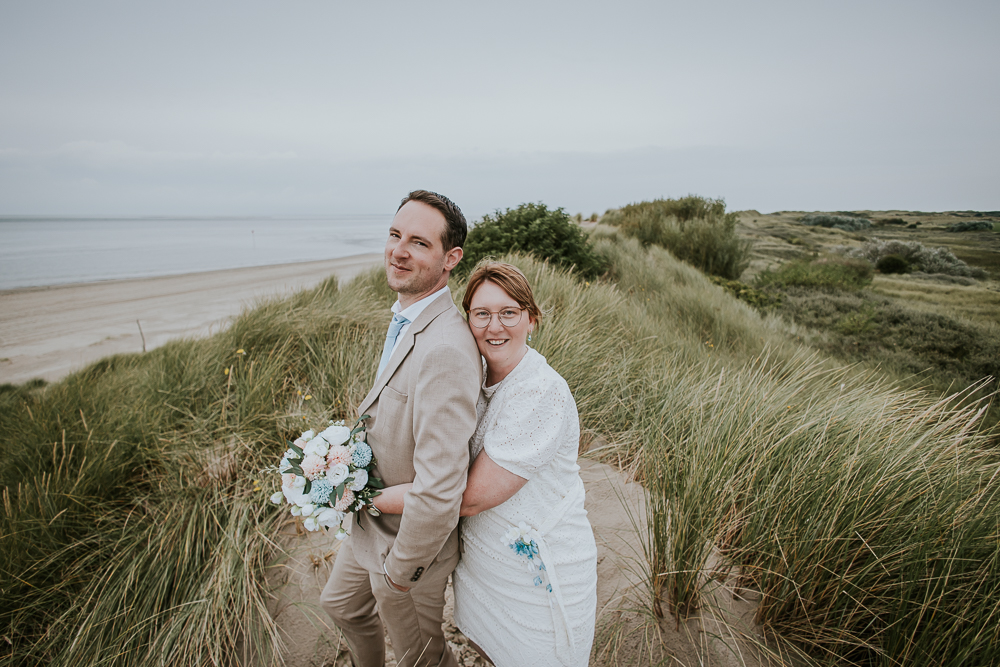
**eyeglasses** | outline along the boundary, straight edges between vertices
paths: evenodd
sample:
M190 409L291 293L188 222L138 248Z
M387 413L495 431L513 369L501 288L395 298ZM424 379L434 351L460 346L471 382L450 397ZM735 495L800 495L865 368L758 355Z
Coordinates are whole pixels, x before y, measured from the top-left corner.
M469 312L469 322L477 328L486 328L492 320L492 316L496 314L501 325L505 327L511 327L515 326L519 323L522 316L523 309L511 307L507 307L498 311L491 311L484 309L475 309Z

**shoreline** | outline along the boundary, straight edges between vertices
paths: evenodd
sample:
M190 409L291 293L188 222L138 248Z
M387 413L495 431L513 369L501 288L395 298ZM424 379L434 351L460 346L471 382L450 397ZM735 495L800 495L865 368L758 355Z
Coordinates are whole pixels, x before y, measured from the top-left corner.
M258 273L264 270L275 269L282 272L297 267L306 270L317 268L329 265L334 266L342 262L346 262L371 255L381 260L383 253L363 253L360 254L321 260L311 260L299 262L287 262L250 266L164 274L160 275L102 279L44 285L34 285L0 289L0 298L9 295L21 293L45 291L87 286L106 285L120 283L133 283L156 280L242 272L250 274Z
M51 383L108 355L144 350L151 350L175 338L206 336L225 327L229 320L258 299L308 289L332 275L347 281L362 271L381 264L383 253L371 253L326 260L226 269L162 276L16 288L0 291L0 377L0 383L18 384L39 377Z

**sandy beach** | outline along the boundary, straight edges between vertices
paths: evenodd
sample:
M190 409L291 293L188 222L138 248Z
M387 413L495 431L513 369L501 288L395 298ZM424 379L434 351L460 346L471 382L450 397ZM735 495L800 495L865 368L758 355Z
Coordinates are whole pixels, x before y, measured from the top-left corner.
M270 296L286 294L313 286L333 274L345 281L367 268L381 264L382 254L376 253L321 261L246 268L149 278L0 291L0 383L21 383L34 378L42 378L51 382L111 354L143 351L143 336L146 350L152 349L174 338L204 336L225 327L231 317L256 301Z

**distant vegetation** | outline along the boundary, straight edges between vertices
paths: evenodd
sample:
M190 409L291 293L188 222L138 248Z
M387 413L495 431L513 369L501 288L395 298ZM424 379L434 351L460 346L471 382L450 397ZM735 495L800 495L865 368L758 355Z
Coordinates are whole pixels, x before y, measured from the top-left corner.
M690 195L680 199L662 199L628 205L622 208L608 211L601 219L602 223L619 227L623 233L639 240L644 246L655 245L668 249L674 256L697 267L708 274L732 280L737 279L748 265L752 248L751 244L736 234L737 213L726 213L724 200Z
M804 216L800 219L802 223L808 226L819 226L829 228L835 228L847 231L857 231L871 228L871 221L865 218L844 215L822 214L810 214Z
M884 240L873 238L864 243L861 248L846 250L847 255L863 259L877 266L885 257L894 256L901 259L906 263L908 269L917 270L927 273L969 277L981 279L987 277L987 271L977 267L971 267L965 262L955 257L953 253L944 247L928 248L916 241Z
M874 272L872 265L866 260L831 256L814 260L796 260L783 264L774 271L769 269L758 274L756 281L757 287L773 286L781 288L794 286L858 291L871 283Z
M584 232L562 208L551 210L541 203L526 203L514 208L484 216L469 232L464 248L464 257L456 269L455 275L459 277L467 276L481 259L490 256L498 257L511 252L523 252L549 262L555 266L574 269L581 277L593 279L600 275L606 268L602 258L596 255Z
M962 222L951 225L948 227L948 231L953 232L982 231L992 231L994 227L994 223L990 221L981 220L983 221L976 221Z

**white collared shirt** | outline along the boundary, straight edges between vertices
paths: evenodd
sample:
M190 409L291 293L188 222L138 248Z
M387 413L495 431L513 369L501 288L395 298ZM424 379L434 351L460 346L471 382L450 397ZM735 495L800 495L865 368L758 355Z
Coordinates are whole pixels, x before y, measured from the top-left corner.
M449 294L450 299L450 288L446 285L436 292L412 304L405 309L401 309L401 305L398 299L391 308L392 314L398 314L407 319L409 321L401 327L392 350L393 355L410 326L430 303L443 294Z

